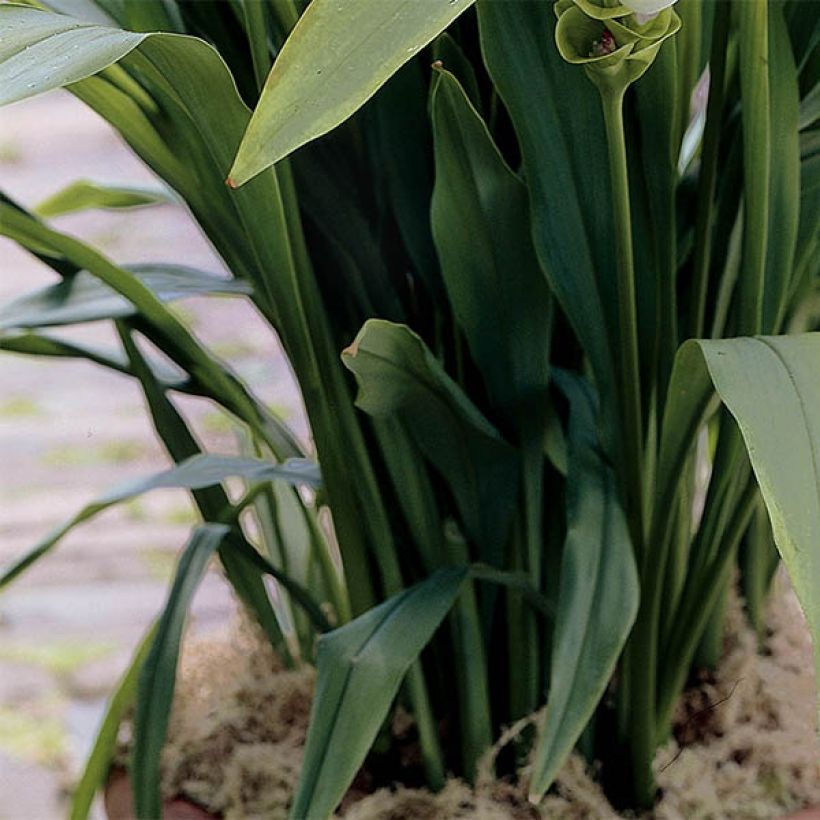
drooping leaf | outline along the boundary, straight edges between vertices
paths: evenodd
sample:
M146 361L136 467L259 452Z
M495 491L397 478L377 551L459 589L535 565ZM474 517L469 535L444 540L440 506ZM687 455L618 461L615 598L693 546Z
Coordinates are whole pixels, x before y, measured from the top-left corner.
M0 7L0 27L4 31L0 45L0 105L20 100L50 89L63 86L91 76L125 56L142 42L146 35L81 22L75 18L47 13L31 7L10 5ZM87 47L93 41L93 48Z
M405 63L421 50L472 4L471 0L388 0L313 0L292 31L273 67L239 150L230 175L233 184L240 185L306 143L333 129L356 111Z
M688 342L682 350L698 346L718 394L738 424L771 521L774 538L808 622L814 644L816 669L820 678L820 405L820 334L812 333L787 337L764 337Z
M0 334L0 350L27 355L61 358L74 358L86 360L120 373L130 375L129 364L119 351L112 349L101 349L82 344L51 334L26 331L25 332L5 333ZM159 361L151 361L151 367L155 375L168 388L183 392L187 391L189 387L188 381L180 375L178 370Z
M554 629L550 687L544 724L536 747L531 785L531 799L541 799L577 741L604 693L637 614L640 594L638 575L628 528L619 500L615 475L602 456L597 433L597 409L594 394L587 382L558 370L553 377L570 402L567 489L567 534L561 567L560 589Z
M435 141L436 177L431 214L434 235L450 303L497 407L519 410L539 396L542 406L549 379L549 356L552 304L548 286L532 245L527 188L504 162L486 126L453 75L441 69L432 95L431 108Z
M444 477L452 489L468 534L479 546L482 559L493 566L500 563L518 484L518 458L515 450L504 440L442 367L419 337L407 327L380 320L369 320L343 355L344 364L355 374L359 387L357 406L373 416L396 416L406 427L422 452Z
M72 277L20 297L0 307L0 330L49 327L131 316L137 311L134 305L98 278L84 270ZM211 294L247 294L252 290L246 283L227 279L192 268L168 264L142 264L125 269L149 289L161 301L171 301L191 296Z
M0 203L0 232L28 248L33 244L48 248L94 276L137 308L143 333L170 358L197 381L203 390L241 418L271 447L271 451L283 458L303 453L302 449L287 426L275 417L261 411L258 402L228 367L214 359L183 323L175 316L156 294L135 275L118 266L88 245L66 234L54 230L17 208Z
M77 180L39 203L33 208L33 212L43 218L49 218L79 211L94 209L116 210L136 208L151 205L167 203L175 201L167 191L157 188L104 185L88 180Z
M139 817L162 817L160 784L161 752L165 739L175 687L176 672L183 629L192 598L207 569L208 563L230 530L229 526L218 524L205 524L195 529L178 565L176 575L163 612L159 620L153 642L139 674L134 730L134 741L130 769L134 798L135 813Z
M128 667L110 698L93 746L81 778L73 790L69 820L87 820L95 795L105 786L116 749L120 726L135 702L139 674L151 648L156 634L156 623L149 630L138 647Z
M290 813L291 818L324 818L331 815L356 774L386 717L406 672L432 637L456 599L467 572L466 568L441 569L423 582L403 591L346 625L323 636L318 643L317 665L318 675L300 781Z
M303 240L293 183L288 169L272 170L239 191L230 191L223 182L251 116L220 53L200 38L162 33L144 35L116 66L103 49L96 54L97 30L85 26L77 49L59 48L47 41L50 29L67 25L63 17L24 7L0 4L0 25L8 33L9 48L46 40L40 51L41 64L19 93L30 96L64 84L68 65L75 75L89 78L70 84L71 92L107 120L162 180L180 194L235 277L255 283L253 299L263 315L276 328L300 384L321 385L322 402L307 402L311 429L323 461L326 490L334 504L334 524L345 561L354 609L360 611L374 601L366 568L369 551L387 561L392 547L392 534L332 334L331 326ZM199 348L195 361L188 360L189 341L147 329L142 331L188 372L197 371L202 389L253 427L259 411L251 399L228 373L216 373ZM265 423L255 430L282 458L303 452L297 440L280 424ZM0 60L0 87L17 76ZM210 25L210 39L231 45L219 30ZM203 4L187 4L188 20L196 16ZM351 444L345 452L336 445L340 436ZM360 480L349 482L351 470ZM121 23L120 14L108 9Z
M302 459L293 459L281 465L272 464L261 460L208 454L193 457L170 469L120 486L105 493L95 501L89 504L66 523L59 527L14 563L0 575L0 589L48 552L73 528L112 506L154 489L169 488L195 489L213 486L232 476L255 482L280 479L296 485L319 486L320 478L315 463Z

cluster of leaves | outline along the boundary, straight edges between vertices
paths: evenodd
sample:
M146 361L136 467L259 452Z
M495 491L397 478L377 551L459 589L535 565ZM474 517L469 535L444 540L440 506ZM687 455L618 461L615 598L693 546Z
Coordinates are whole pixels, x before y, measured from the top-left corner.
M69 528L112 504L157 486L189 488L203 518L181 560L167 606L117 691L73 808L82 818L105 771L120 717L137 693L133 779L138 815L159 815L158 770L186 607L212 553L287 663L317 662L317 692L294 817L329 816L369 752L399 692L414 714L427 780L435 788L450 770L469 778L500 727L548 703L534 751L532 799L542 797L573 747L599 759L612 795L637 805L652 802L652 753L670 732L672 709L694 663L714 663L732 569L739 563L751 618L759 620L778 545L818 641L820 572L819 337L816 333L820 194L820 18L817 5L791 0L683 0L647 28L616 2L559 1L559 50L552 2L357 0L53 0L51 10L0 4L0 103L64 86L101 115L187 205L234 277L230 280L172 265L126 269L42 221L71 209L146 204L155 193L77 185L29 213L5 196L0 203L0 229L52 268L60 283L0 309L0 348L18 353L85 358L139 380L158 434L178 467L102 497L6 571L2 586L48 552ZM188 294L227 291L250 299L281 340L303 393L322 475L320 479L298 438L178 321L165 302ZM172 399L180 391L211 398L247 428L248 458L206 455ZM50 329L99 319L116 323L121 350L92 351ZM606 25L630 40L611 55L565 62L578 38L565 32L578 15L591 47ZM635 56L615 107L588 80L622 55ZM690 101L707 62L712 72L707 105L690 118ZM246 479L246 494L232 502L222 484L231 475ZM344 572L319 514L330 508ZM244 525L247 510L263 535L257 549ZM153 362L143 342L159 347L175 368ZM280 592L269 598L263 576L272 575Z

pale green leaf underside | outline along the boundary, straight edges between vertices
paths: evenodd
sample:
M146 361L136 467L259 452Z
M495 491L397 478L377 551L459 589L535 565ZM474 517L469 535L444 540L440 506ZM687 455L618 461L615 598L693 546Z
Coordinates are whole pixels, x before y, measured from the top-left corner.
M301 146L338 126L358 109L404 64L429 43L472 4L471 0L313 0L295 27L275 63L242 142L230 175L233 184L240 185Z
M0 307L0 330L51 327L131 316L137 312L133 304L92 274L82 271L73 277L19 297ZM228 279L195 269L177 265L146 264L133 266L127 270L164 302L197 295L216 294L247 294L252 290L247 283Z
M8 5L0 7L0 27L3 33L0 43L0 105L11 103L54 88L60 87L89 77L121 59L142 42L146 35L100 26L84 24L73 18L44 12L30 7Z
M738 423L772 523L775 540L809 624L814 643L816 668L820 680L820 332L786 337L766 337L690 342L699 346L718 394Z
M0 575L0 589L49 551L73 528L97 515L110 507L152 490L166 488L199 489L219 484L227 478L238 477L255 482L277 480L283 480L291 484L318 487L320 482L319 471L315 463L305 459L292 459L280 465L270 463L259 459L204 454L195 456L168 470L124 484L109 491L85 507L65 524L59 527Z
M165 190L157 188L105 185L88 180L76 180L39 203L32 211L43 218L50 218L69 213L92 209L119 210L173 202L173 197Z

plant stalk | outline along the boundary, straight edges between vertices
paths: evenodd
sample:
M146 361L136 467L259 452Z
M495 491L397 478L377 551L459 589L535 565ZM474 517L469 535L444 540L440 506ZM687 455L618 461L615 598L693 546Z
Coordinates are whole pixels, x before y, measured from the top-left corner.
M642 563L644 543L642 489L643 437L638 331L629 182L623 116L624 89L616 90L601 89L601 97L608 144L617 268L617 286L621 377L620 404L622 431L621 468L626 510L638 564Z
M643 582L646 576L645 565L642 468L643 464L643 432L637 311L628 169L623 114L624 89L600 88L608 144L617 268L617 288L620 346L620 404L622 431L621 471L627 517L636 558ZM649 807L654 800L655 788L651 767L654 752L657 634L657 619L652 617L653 608L642 605L625 654L626 677L629 681L629 696L619 702L620 707L627 710L627 716L620 715L620 725L627 728L631 760L632 787L635 800L640 807Z

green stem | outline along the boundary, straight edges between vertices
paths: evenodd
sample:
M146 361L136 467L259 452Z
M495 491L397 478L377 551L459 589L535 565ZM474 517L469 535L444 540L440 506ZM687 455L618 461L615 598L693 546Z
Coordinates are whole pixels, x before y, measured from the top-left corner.
M643 433L637 312L628 170L623 115L624 89L600 88L608 144L617 268L617 286L620 350L620 407L622 430L621 470L626 510L636 557L643 578L645 565L642 469L643 465ZM654 753L657 634L657 621L652 604L641 607L625 656L626 677L629 681L629 698L620 701L621 710L627 709L627 715L620 714L620 724L628 730L634 797L640 807L650 806L654 800L655 788L651 765Z
M638 332L631 214L627 160L623 116L623 99L625 89L618 90L600 89L606 129L609 156L617 269L617 287L620 351L622 450L621 466L627 515L629 520L633 543L640 566L642 562L644 541L642 491L643 442Z
M261 92L272 65L268 43L268 37L265 5L259 0L244 0L242 6L246 31L251 53L254 74L257 90Z
M696 224L695 228L690 337L699 339L703 334L709 269L711 258L712 210L717 178L718 152L720 141L725 88L727 46L730 18L730 3L715 3L713 39L709 66L711 73L698 193Z
M769 196L771 161L770 147L771 143L770 98L768 67L768 2L751 2L736 0L734 6L738 21L740 52L740 79L743 132L745 222L744 226L742 275L739 280L739 318L737 330L740 335L754 335L760 333L763 325L763 312L769 221Z

